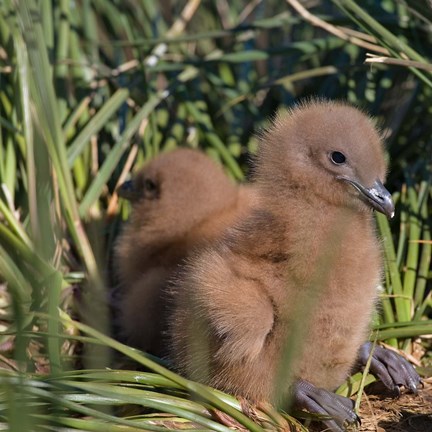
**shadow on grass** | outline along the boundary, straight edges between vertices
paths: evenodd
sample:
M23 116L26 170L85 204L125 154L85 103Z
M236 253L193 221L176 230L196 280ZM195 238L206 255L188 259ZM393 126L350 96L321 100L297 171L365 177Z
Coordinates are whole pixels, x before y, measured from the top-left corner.
M400 419L396 420L388 420L378 422L378 427L387 432L428 432L432 431L432 406L430 414L421 414L405 411L400 411Z

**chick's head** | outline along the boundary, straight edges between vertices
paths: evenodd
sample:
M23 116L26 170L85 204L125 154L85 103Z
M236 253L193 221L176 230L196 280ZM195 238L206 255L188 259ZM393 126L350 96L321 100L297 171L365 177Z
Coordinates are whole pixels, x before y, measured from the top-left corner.
M194 150L182 148L160 155L138 171L131 181L121 185L119 195L131 201L132 205L132 212L131 216L132 224L139 225L161 231L168 230L174 234L185 232L223 207L236 192L235 186L225 174L222 168L204 154Z
M258 184L266 189L270 189L281 199L287 194L304 195L305 199L316 197L337 206L347 206L363 210L372 208L391 217L394 211L394 206L390 194L383 186L386 174L386 165L382 140L372 120L360 110L346 104L320 100L313 100L302 104L291 110L279 113L269 130L263 134L257 160L256 177Z

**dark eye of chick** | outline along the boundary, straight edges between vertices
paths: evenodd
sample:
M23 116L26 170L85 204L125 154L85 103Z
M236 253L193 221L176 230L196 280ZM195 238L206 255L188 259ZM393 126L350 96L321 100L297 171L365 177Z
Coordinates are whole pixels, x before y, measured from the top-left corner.
M143 187L143 196L144 198L149 200L158 199L160 194L159 186L156 182L148 178L144 180Z
M333 163L337 165L341 165L345 163L346 162L346 158L344 154L338 151L335 151L330 154L330 158Z
M144 187L146 191L150 192L154 192L157 188L156 184L151 180L150 179L146 179L144 183Z

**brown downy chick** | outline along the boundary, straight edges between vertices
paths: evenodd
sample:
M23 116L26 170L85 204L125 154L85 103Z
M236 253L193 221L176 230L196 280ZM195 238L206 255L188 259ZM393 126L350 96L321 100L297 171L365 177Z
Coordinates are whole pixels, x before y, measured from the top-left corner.
M220 242L195 256L184 269L180 278L174 282L175 312L170 326L171 358L180 371L207 384L254 401L274 401L278 403L292 393L297 404L314 412L335 417L325 423L333 430L343 430L343 425L357 420L350 400L330 393L347 378L356 360L360 347L366 339L381 277L382 261L374 226L372 208L392 217L394 209L390 194L383 186L386 170L382 142L371 120L359 110L345 104L323 101L311 101L278 116L269 130L262 136L256 161L255 182L260 206L251 210L247 218L228 231ZM393 369L388 386L401 384L415 390L419 380L411 366L398 356L393 363L374 368L377 375L386 379L380 369ZM285 347L294 350L290 367L292 380L280 381ZM361 360L370 350L370 346L366 345Z
M166 301L164 289L168 279L177 269L180 263L195 249L218 237L221 233L233 220L242 216L253 202L253 194L250 188L238 186L227 177L221 168L203 153L189 149L179 149L160 155L140 170L131 181L122 186L119 193L132 202L132 210L130 219L117 240L115 250L115 263L120 285L119 327L121 335L128 344L162 357L164 344L162 336L166 321Z

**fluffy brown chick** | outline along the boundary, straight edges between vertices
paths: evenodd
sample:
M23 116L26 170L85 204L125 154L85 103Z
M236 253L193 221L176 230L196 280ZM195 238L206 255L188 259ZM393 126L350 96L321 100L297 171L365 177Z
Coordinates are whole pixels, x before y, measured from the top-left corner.
M175 308L169 332L171 337L171 358L178 369L192 378L253 401L275 401L279 403L290 393L299 405L315 412L333 416L336 421L327 421L327 425L334 430L343 430L344 422L355 422L357 417L352 410L351 401L328 392L338 387L348 376L357 358L360 346L367 338L371 317L377 297L376 289L381 279L382 260L371 208L392 216L394 208L390 195L383 185L386 169L382 141L371 120L359 110L346 104L317 100L302 104L290 111L280 113L266 133L262 136L256 161L254 186L259 197L259 206L251 210L247 218L228 231L220 242L194 256L174 284ZM280 381L284 368L285 348L295 350L290 364L291 380ZM418 378L411 368L401 383L410 386Z
M163 356L164 352L163 332L166 325L166 297L165 286L168 280L175 272L180 264L194 249L199 248L218 237L227 226L245 213L253 201L253 194L250 188L237 185L226 176L221 167L203 153L190 149L181 148L159 156L143 167L134 177L132 181L127 183L120 188L120 195L132 202L131 218L122 231L116 243L114 261L120 283L118 296L120 300L119 311L119 324L121 337L130 345L159 356Z

